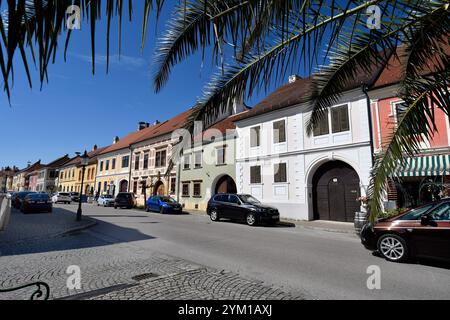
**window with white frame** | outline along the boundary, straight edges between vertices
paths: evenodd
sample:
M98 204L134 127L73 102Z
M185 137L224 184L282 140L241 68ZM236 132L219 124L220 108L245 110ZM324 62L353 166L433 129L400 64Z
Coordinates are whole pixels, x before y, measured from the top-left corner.
M313 134L315 136L320 136L329 134L329 114L327 109L325 113L325 114L321 116L320 120L316 123L314 127Z
M134 168L135 170L139 170L140 166L140 154L135 154L134 161Z
M250 169L250 183L253 184L260 184L262 180L261 177L261 166L251 166Z
M279 164L274 164L274 183L286 183L287 181L287 164L285 163L277 163Z
M222 165L226 164L226 149L225 147L221 147L216 149L216 164L218 165Z
M184 170L189 170L190 168L190 162L191 156L189 155L184 155L183 162L183 166Z
M201 197L201 182L194 182L193 185L193 196L196 197Z
M350 130L349 118L348 105L344 105L340 106L334 107L331 110L331 117L332 133L336 133L348 131Z
M403 117L407 109L407 105L405 102L401 101L393 103L393 111L395 115L396 122L399 123Z
M273 122L273 139L275 144L282 143L286 142L286 125L285 120L281 120L279 121Z
M202 151L198 151L194 153L194 167L197 168L201 168L202 166Z
M160 150L156 152L155 159L155 167L158 168L165 167L166 165L167 155L167 151L165 150Z
M190 183L188 182L183 182L182 185L182 196L185 197L189 197L189 191Z
M250 146L253 147L259 147L260 145L260 126L256 126L258 127L254 127L250 128Z

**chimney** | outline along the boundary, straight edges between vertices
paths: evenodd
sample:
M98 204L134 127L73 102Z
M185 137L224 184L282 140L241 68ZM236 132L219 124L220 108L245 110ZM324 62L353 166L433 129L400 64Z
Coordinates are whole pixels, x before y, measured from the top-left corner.
M113 144L115 144L119 142L120 140L121 139L117 136L115 136L113 140Z
M138 131L140 131L144 129L149 127L149 123L145 122L139 122L138 127Z
M93 147L92 151L96 151L98 148L99 147L95 144Z
M294 74L294 75L289 76L289 83L293 83L297 81L298 80L303 79L298 75Z

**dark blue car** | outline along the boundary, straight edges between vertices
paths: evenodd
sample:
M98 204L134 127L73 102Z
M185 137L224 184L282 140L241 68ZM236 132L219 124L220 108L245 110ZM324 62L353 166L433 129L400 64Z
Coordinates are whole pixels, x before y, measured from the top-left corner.
M172 198L168 196L152 196L147 200L146 205L146 210L147 212L152 211L163 213L181 213L182 211L182 206Z

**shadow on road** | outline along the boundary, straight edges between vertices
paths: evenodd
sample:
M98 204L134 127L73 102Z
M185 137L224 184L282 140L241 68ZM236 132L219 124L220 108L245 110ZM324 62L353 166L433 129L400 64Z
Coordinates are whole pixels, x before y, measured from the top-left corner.
M276 224L259 223L251 228L294 228L296 225L294 223L284 222L280 222ZM225 220L224 218L219 221L222 223L228 223L237 224L246 225L246 223L245 221L233 220Z
M62 251L95 247L106 246L119 243L126 243L138 241L156 239L153 236L142 233L138 230L120 226L101 220L96 219L91 216L83 218L83 222L79 223L75 222L76 214L72 211L61 208L54 208L53 214L31 215L24 215L18 211L12 212L10 224L5 232L0 233L0 256L22 255L32 253L42 253L56 251ZM97 223L89 229L83 228L87 225L87 220ZM94 233L88 231L96 229ZM77 225L81 227L77 229Z
M449 269L450 271L450 263L449 261L437 260L422 258L412 258L404 262L401 263L412 265L416 264L419 265L427 266L432 267L444 269ZM372 255L377 257L381 259L385 259L381 256L381 254L376 251L371 253L373 254ZM396 262L392 262L390 263L394 263Z

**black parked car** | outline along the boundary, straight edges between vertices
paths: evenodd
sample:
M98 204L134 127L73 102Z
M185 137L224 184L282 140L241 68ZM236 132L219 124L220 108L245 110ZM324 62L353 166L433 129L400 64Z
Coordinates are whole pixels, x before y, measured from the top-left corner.
M18 192L13 194L12 199L12 207L19 210L21 208L23 200L24 200L26 196L30 194L34 194L36 192L26 191L21 191L23 192Z
M281 219L277 209L263 204L251 195L241 194L218 194L213 196L208 203L207 212L212 221L217 221L223 218L245 221L248 225L253 226L259 223L275 224Z
M21 204L20 210L24 213L37 213L46 212L51 213L52 211L52 202L48 194L44 193L32 193L27 195L24 199Z
M136 201L135 196L133 193L119 193L116 197L114 203L114 207L115 209L120 208L126 208L130 209L134 207L136 205Z

